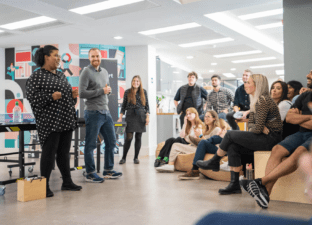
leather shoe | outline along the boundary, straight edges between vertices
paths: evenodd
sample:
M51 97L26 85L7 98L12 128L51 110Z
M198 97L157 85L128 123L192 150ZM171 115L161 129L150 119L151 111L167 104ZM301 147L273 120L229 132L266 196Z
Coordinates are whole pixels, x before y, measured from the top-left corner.
M161 163L161 160L157 159L156 159L154 163L154 167L159 167Z
M48 186L46 192L46 197L53 197L54 195L54 194L50 189Z
M126 161L126 159L121 159L119 162L119 164L124 164Z
M219 194L223 195L236 194L241 194L242 192L240 186L238 182L234 183L235 182L231 182L227 187L223 189L219 189Z
M62 190L77 191L81 190L82 188L82 186L79 186L75 184L72 182L71 183L65 184L63 182L61 189Z
M199 159L196 163L197 166L202 169L206 170L210 170L218 172L220 169L220 162L215 160L214 160L211 159L206 161L200 160Z
M134 159L134 164L139 164L141 162L137 159L138 158Z

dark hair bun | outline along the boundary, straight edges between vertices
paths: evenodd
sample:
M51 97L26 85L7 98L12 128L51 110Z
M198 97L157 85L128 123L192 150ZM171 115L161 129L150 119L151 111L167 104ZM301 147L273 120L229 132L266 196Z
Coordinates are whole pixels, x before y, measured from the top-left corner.
M44 49L42 48L40 48L36 51L35 56L35 63L38 65L36 66L42 67L44 64Z

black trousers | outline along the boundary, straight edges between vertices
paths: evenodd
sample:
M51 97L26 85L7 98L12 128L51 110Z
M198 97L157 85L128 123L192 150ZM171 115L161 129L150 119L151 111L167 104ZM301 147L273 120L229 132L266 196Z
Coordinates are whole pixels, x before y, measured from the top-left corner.
M278 143L282 140L282 135L271 132L267 135L262 133L260 134L256 134L251 132L243 131L239 131L233 130L235 131L228 131L224 137L220 145L220 149L221 149L227 152L229 162L229 166L236 167L241 166L241 155L249 155L256 151L269 151Z
M70 168L69 153L71 145L72 131L64 131L62 132L52 132L48 137L42 148L41 163L40 165L41 175L42 176L46 177L47 181L47 186L49 183L49 179L54 165L55 157L56 159L57 165L62 175L63 183L67 183L71 182Z
M235 123L235 118L232 116L236 113L234 112L230 112L232 113L227 113L226 117L227 121L231 127L233 131L234 130L239 130L239 128L236 122Z
M186 142L184 138L179 137L175 138L172 137L172 138L167 139L165 142L165 144L161 150L158 156L163 158L165 157L169 157L172 145L175 143L189 144L187 143L189 142Z
M182 114L180 116L180 120L181 130L184 124L184 118L186 114L184 113L186 112L182 112Z

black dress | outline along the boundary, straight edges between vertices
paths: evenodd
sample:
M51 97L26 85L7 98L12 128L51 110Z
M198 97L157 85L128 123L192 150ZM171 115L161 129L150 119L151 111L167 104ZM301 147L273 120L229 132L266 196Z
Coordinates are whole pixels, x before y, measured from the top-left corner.
M139 92L136 93L136 105L132 104L133 103L128 102L128 95L131 89L127 89L124 94L123 102L122 107L120 113L125 114L125 110L126 112L126 123L127 121L126 133L138 132L141 133L146 132L146 125L145 127L146 121L146 113L149 113L149 107L147 94L146 90L144 90L145 100L145 106L143 106L141 100Z

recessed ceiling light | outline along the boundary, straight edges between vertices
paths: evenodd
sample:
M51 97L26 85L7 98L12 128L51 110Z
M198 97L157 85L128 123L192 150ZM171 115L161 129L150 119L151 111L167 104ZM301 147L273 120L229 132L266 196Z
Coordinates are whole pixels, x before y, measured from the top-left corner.
M218 64L216 63L211 63L212 66L213 64L213 66Z
M284 41L281 41L281 43L284 43Z
M214 72L214 70L209 70L209 72Z
M179 72L175 71L172 73L179 74Z
M281 54L284 54L284 50L283 46L280 42L275 40L272 38L264 34L250 25L243 21L242 21L235 16L228 12L222 12L218 13L204 15L214 21L219 23L230 29L235 31L269 48Z
M119 40L124 38L120 36L117 36L113 38L116 39Z
M279 76L280 79L284 80L284 76Z
M272 28L279 27L283 26L283 23L281 22L277 22L279 23L273 23L262 25L256 26L256 28L262 30L263 29L267 29Z
M229 70L233 71L236 71L236 68L232 68Z
M284 70L276 70L275 73L276 71L276 75L284 75Z
M275 57L265 57L263 58L257 58L251 59L241 60L237 60L231 62L233 63L238 63L253 62L262 61L273 60L277 58Z
M0 33L5 32L2 30L0 30Z
M88 5L81 7L70 9L68 10L82 15L84 14L86 14L90 13L104 10L118 7L135 3L145 1L143 0L108 0L110 1L105 1L98 3Z
M178 25L174 26L171 26L162 28L154 29L145 31L137 32L144 35L150 35L164 33L176 31L181 30L193 28L198 27L202 26L201 25L196 23L187 23L185 24Z
M195 57L191 56L188 56L185 58L189 59L193 59Z
M230 73L223 73L224 76L229 77L236 77L234 74Z
M222 43L232 41L234 41L234 39L230 38L223 38L219 39L216 39L204 41L190 43L182 44L178 45L181 47L193 47L197 46L210 45L218 43Z
M256 13L248 14L240 16L237 16L242 20L248 20L258 18L266 17L276 15L283 14L283 10L282 8L280 9L270 10Z
M175 68L177 66L173 66L172 64L171 68Z
M44 16L40 16L42 17L38 17L30 19L20 21L7 24L3 25L0 26L2 28L10 30L13 30L26 27L33 26L45 23L51 22L57 20L52 18Z
M263 52L259 50L255 50L253 51L239 52L235 53L231 53L218 55L215 55L212 57L219 58L232 57L237 56L248 55L261 53Z
M283 64L270 64L272 65L267 65L257 66L253 66L249 67L252 69L265 68L277 67L281 67L285 65Z

